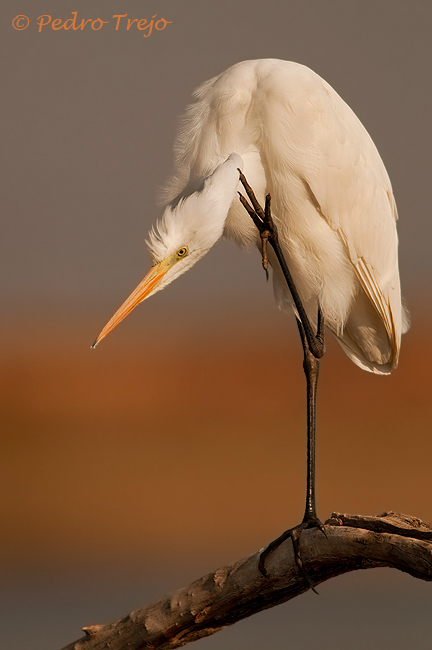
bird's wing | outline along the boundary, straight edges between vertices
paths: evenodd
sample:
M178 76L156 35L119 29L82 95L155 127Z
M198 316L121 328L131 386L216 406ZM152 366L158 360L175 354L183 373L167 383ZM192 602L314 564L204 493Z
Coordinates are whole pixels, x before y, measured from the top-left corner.
M390 181L374 143L356 116L331 87L323 81L322 91L315 94L310 98L316 112L315 142L318 165L314 169L305 171L305 180L317 209L333 230L339 234L364 291L382 320L393 352L393 367L397 364L402 326L401 301L397 254L397 234L396 229L397 211Z

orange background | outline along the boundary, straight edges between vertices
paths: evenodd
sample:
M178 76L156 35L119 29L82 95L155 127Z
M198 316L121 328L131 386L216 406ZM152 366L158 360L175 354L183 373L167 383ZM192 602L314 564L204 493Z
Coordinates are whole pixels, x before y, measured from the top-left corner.
M213 307L205 314L171 314L163 309L176 298L174 284L161 298L145 304L94 351L88 347L101 323L89 312L69 324L32 320L28 331L21 320L2 337L1 406L1 519L4 523L0 544L3 580L6 647L58 648L80 636L81 626L113 620L206 573L256 551L303 517L305 480L305 401L300 346L292 319L277 311L269 295L260 310L250 304ZM317 490L319 515L324 519L334 511L375 515L390 509L432 521L430 457L432 451L428 410L429 380L428 315L413 308L414 326L404 338L400 366L390 377L376 377L353 366L331 337L321 367L318 406ZM205 649L282 648L293 639L302 644L305 618L312 617L317 627L306 645L318 649L322 638L329 639L338 626L337 648L360 648L368 638L373 647L385 647L389 640L400 648L415 626L420 648L429 628L430 585L395 571L376 570L349 574L319 587L320 599L311 593L199 642ZM10 623L18 614L19 636Z
M305 394L300 344L288 318L275 310L255 316L252 307L228 323L221 318L217 332L212 326L199 329L193 319L179 325L158 313L159 323L146 326L144 309L151 313L149 301L112 335L95 352L88 348L94 334L91 317L74 329L34 326L31 339L23 340L18 327L9 335L1 370L2 453L0 474L6 499L0 514L8 524L0 542L5 565L61 562L72 565L86 561L114 561L124 554L133 565L145 553L165 561L175 553L181 556L200 554L210 557L218 550L230 561L259 548L301 518L304 505L305 463ZM431 320L422 319L404 339L400 366L391 377L376 377L353 366L332 339L328 341L328 351L321 365L318 405L318 509L323 519L334 511L373 514L390 509L432 520L430 458L432 451L428 410L430 350L427 325Z

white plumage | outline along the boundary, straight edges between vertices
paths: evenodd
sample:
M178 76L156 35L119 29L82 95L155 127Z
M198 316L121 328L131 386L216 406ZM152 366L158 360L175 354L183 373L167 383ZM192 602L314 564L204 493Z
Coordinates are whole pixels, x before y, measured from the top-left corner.
M401 301L397 254L396 207L389 178L376 148L367 132L349 107L327 83L311 70L299 64L276 60L243 61L203 84L195 93L196 102L188 108L175 147L175 172L166 189L164 215L150 235L149 244L155 266L98 336L97 343L140 302L192 266L224 234L242 246L262 244L257 229L237 199L239 166L262 204L267 193L271 193L273 218L278 228L280 245L310 320L316 325L318 304L327 325L336 336L347 354L359 367L381 374L388 374L398 363L401 334L408 327ZM276 299L282 308L291 305L291 298L276 260L270 250Z

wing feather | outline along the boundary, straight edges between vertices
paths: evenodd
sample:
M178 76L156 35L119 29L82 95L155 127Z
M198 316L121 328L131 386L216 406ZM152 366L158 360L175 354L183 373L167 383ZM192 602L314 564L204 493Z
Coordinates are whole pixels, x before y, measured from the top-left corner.
M346 344L353 338L365 355L371 369L380 372L379 366L385 367L387 372L397 365L402 331L402 311L397 253L398 241L396 229L397 213L390 180L375 145L366 130L349 107L325 81L321 80L321 91L312 97L312 102L318 96L316 107L317 114L316 145L321 161L319 173L307 177L307 181L320 207L320 211L332 229L337 232L354 267L357 278L371 305L381 319L389 345L388 353L374 351L368 342L371 327L377 329L377 322L372 313L368 323L367 310L363 309L365 322L359 323L357 318L348 319L343 331L335 334ZM379 338L380 332L375 332L375 339Z

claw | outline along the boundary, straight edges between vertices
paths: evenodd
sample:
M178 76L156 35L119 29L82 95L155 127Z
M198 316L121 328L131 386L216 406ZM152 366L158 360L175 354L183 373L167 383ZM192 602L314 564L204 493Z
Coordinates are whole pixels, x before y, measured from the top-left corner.
M271 201L270 193L266 197L265 210L262 209L251 187L239 168L239 174L240 180L252 205L250 205L246 198L238 191L240 201L252 219L260 234L262 242L262 265L266 273L266 279L269 280L268 267L267 244L270 238L276 239L276 228L271 215L270 205Z
M265 567L265 560L273 551L289 538L291 539L293 547L295 561L298 568L302 574L305 581L314 593L318 594L314 583L304 566L300 551L300 539L302 531L308 528L317 528L327 537L323 524L317 519L305 519L298 525L286 531L278 538L272 542L260 553L258 569L263 577L267 578L267 571Z
M266 273L267 282L269 278L268 269L268 265L267 246L268 240L270 233L267 229L262 231L261 231L260 235L262 242L262 265Z

